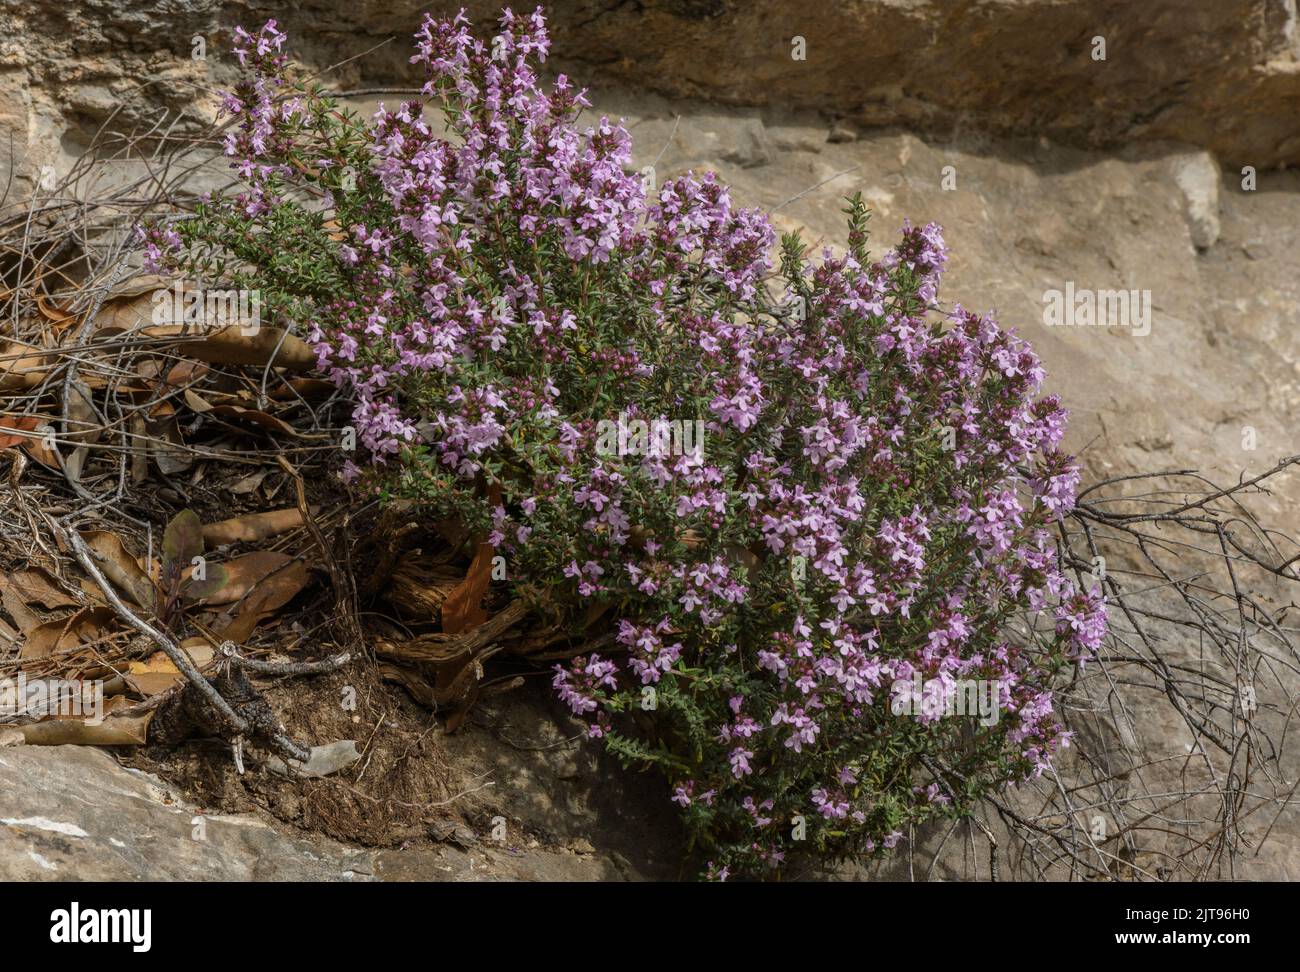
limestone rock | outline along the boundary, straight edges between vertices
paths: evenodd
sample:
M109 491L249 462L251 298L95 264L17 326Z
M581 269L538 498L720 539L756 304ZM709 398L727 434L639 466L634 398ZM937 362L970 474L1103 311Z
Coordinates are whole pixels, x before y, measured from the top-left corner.
M1178 158L1174 164L1175 180L1185 199L1185 212L1193 245L1199 250L1204 250L1214 245L1220 236L1219 203L1220 170L1209 153L1201 152Z
M366 879L372 870L366 853L331 842L305 840L283 834L260 818L248 815L203 815L155 777L119 766L111 756L99 749L72 746L28 747L0 749L0 774L6 783L0 789L0 880L78 880L101 881L174 880L290 880L341 881Z

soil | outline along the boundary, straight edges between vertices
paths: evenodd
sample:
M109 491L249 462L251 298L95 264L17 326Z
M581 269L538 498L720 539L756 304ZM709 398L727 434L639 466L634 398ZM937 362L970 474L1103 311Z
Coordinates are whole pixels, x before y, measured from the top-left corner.
M411 699L402 687L381 681L372 661L364 658L332 674L259 683L294 738L315 745L353 738L362 757L357 763L329 777L288 779L271 771L255 754L245 753L246 773L239 775L225 742L192 739L171 750L152 745L125 756L124 764L156 774L179 788L187 799L215 814L262 810L307 836L320 835L362 847L416 850L440 843L466 849L477 845L500 846L513 853L561 851L602 856L625 878L639 880L690 877L684 838L665 782L654 774L623 770L552 697L548 671L521 667L489 674L486 691L454 733L447 733L441 719Z

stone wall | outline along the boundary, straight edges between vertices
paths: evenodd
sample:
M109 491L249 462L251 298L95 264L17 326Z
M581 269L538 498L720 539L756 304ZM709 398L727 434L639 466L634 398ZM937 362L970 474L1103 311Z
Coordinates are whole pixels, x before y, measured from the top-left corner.
M801 3L773 0L558 0L549 7L554 35L554 64L590 84L623 86L673 97L699 98L734 106L775 106L811 110L851 127L893 126L944 137L1039 135L1077 146L1112 147L1143 139L1175 140L1207 149L1225 164L1273 167L1300 160L1300 43L1295 31L1295 0L912 0ZM126 128L162 124L196 128L212 110L211 87L227 78L230 28L275 16L291 32L296 53L317 67L359 57L329 76L344 86L399 84L410 80L407 45L422 9L448 12L460 4L315 0L291 4L211 0L86 0L73 4L0 0L0 127L8 131L21 174L79 148L105 120ZM472 0L469 15L480 23L494 17L498 0ZM205 38L209 59L193 60L195 37ZM0 175L6 183L9 151L0 151ZM1097 60L1096 37L1105 39L1105 60Z

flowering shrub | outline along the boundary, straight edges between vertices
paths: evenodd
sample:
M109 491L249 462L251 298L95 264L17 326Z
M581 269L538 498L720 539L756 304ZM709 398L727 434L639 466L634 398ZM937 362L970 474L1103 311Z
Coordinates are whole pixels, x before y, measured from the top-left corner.
M860 199L849 201L847 252L811 261L794 235L779 244L762 212L737 208L713 175L685 175L648 190L632 167L628 132L605 119L582 128L583 96L562 76L543 91L531 65L548 54L544 20L505 14L491 43L476 41L463 18L424 21L413 57L443 118L416 101L381 109L367 125L318 92L290 86L274 21L255 35L240 32L236 53L250 73L224 104L234 121L224 149L244 182L240 193L206 201L192 220L146 232L151 261L261 289L266 313L305 329L323 368L355 401L354 422L370 462L343 475L467 521L507 557L512 591L546 615L576 624L604 609L610 644L555 670L558 695L624 761L661 769L710 876L774 874L792 850L829 857L883 852L927 819L964 814L989 790L1043 771L1066 736L1052 716L1053 674L1096 649L1106 624L1100 594L1080 591L1060 571L1048 526L1072 506L1078 471L1057 449L1067 417L1055 397L1036 397L1044 374L1030 347L986 317L936 304L947 251L938 226L904 227L901 242L873 261ZM965 681L991 686L995 716L978 720L945 717ZM1043 617L1031 635L1009 638L1010 621Z

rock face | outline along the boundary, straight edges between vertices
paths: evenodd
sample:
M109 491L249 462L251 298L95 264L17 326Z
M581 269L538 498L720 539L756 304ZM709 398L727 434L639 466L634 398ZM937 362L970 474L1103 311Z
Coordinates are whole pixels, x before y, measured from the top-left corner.
M405 849L360 849L327 839L298 835L282 824L253 814L210 814L190 805L157 777L121 766L102 750L63 745L59 747L5 747L0 752L0 881L348 881L618 880L628 878L626 863L586 847L565 849L476 846L464 848L443 845Z
M860 0L850 3L797 4L782 0L568 0L550 4L554 65L593 85L614 83L673 97L701 98L736 106L772 106L816 111L840 121L844 134L856 127L897 126L947 138L1042 134L1070 144L1105 148L1143 139L1175 140L1209 150L1226 164L1262 168L1300 162L1300 51L1295 0L1092 0L1083 3L1057 0ZM214 107L210 89L228 78L231 29L275 16L291 33L295 53L316 68L343 64L329 75L344 87L409 83L408 46L422 10L453 13L463 0L335 3L313 0L290 4L225 0L88 0L78 4L0 0L0 125L12 135L21 174L35 179L41 165L64 167L108 120L119 130L147 130L159 122L179 132L197 126ZM492 22L503 0L468 0L469 15L480 24Z
M1112 146L1146 138L1173 139L1206 148L1233 165L1273 166L1300 158L1300 133L1294 120L1300 104L1300 82L1294 0L1157 0L1136 4L1123 0L992 0L970 3L935 0L805 4L776 0L682 0L631 4L607 1L585 19L566 11L556 49L559 57L596 66L609 77L674 96L702 97L738 105L780 105L821 110L866 126L896 125L943 135L1042 134L1081 146Z
M0 750L0 771L6 783L0 790L0 880L363 880L372 870L368 856L359 850L286 837L261 820L250 816L204 816L154 777L121 767L103 751L81 747L11 747Z

